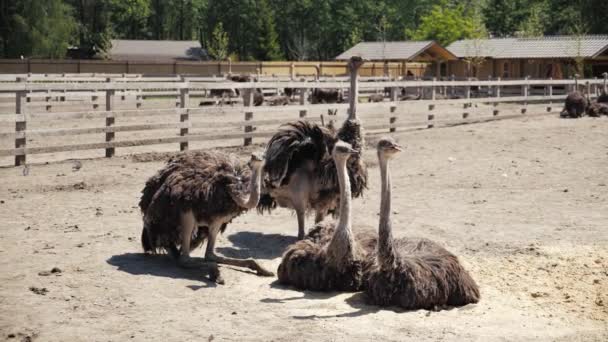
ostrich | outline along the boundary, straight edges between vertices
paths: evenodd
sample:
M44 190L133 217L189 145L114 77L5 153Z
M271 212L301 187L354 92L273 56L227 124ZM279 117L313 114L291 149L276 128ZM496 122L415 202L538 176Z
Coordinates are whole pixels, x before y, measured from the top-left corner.
M578 91L578 79L579 75L577 74L575 77L575 90L567 95L564 108L560 114L561 117L577 118L583 116L588 106L588 102L584 95Z
M332 154L337 170L340 189L340 207L338 223L324 221L316 225L305 240L298 241L287 248L277 271L279 282L285 285L291 285L303 290L326 291L336 290L347 291L356 291L361 289L365 265L365 260L369 260L369 252L374 250L375 240L368 240L360 247L351 229L351 188L347 166L349 157L359 155L358 151L345 142L337 141L334 146ZM366 239L357 236L357 239Z
M603 73L602 75L604 76L602 92L597 99L598 104L599 103L603 103L608 104L608 88L607 84L608 78L608 73Z
M371 303L384 306L397 305L407 309L429 309L446 304L455 306L479 302L479 291L475 282L461 265L456 257L441 246L434 242L427 239L393 239L391 231L391 181L388 163L395 154L402 150L391 138L384 138L379 141L377 148L381 174L381 194L380 217L377 250L375 258L366 270L365 293Z
M361 152L363 141L361 125L356 116L357 91L356 86L357 69L363 64L363 59L354 57L349 64L354 90L350 97L351 107L348 118L337 132L313 123L302 121L287 124L271 138L267 146L265 165L264 193L257 208L260 213L269 212L278 206L295 209L298 223L298 239L303 239L305 235L305 216L308 211L315 210L315 223L321 222L328 213L335 213L339 198L339 187L336 168L330 154L337 139L350 143L356 151ZM367 183L367 171L360 154L348 160L348 170L351 181L351 190L354 197L360 197Z
M223 283L215 264L225 264L249 268L264 276L274 275L265 269L252 259L234 259L216 255L214 249L218 233L224 231L231 220L248 210L256 207L260 194L263 157L253 153L248 167L241 164L235 156L217 152L198 152L181 154L170 159L166 165L146 182L139 205L143 215L144 226L141 239L143 250L149 253L167 252L177 259L179 265L188 268L198 267L190 258L190 252L207 240L205 261L212 266L215 272L212 276L219 283Z

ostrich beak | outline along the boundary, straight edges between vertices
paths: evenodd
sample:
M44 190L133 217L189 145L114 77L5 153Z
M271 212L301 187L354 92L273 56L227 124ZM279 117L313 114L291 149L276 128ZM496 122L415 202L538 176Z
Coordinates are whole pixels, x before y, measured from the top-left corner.
M352 149L351 149L347 152L351 155L353 156L357 156L361 153L359 151Z
M401 152L405 149L400 145L398 144L394 144L392 147L395 151L400 152Z

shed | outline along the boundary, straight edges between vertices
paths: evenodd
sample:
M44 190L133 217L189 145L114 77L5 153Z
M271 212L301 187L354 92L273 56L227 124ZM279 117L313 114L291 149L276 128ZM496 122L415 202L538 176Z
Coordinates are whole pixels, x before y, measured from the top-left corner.
M572 76L576 71L576 65L578 61L584 64L586 76L590 77L594 76L599 77L604 72L608 72L608 35L588 35L584 36L548 36L533 38L503 38L472 40L458 40L446 48L458 57L458 61L450 61L449 66L450 72L458 76L481 77L522 78L528 76L534 78L563 78Z
M454 54L434 41L394 41L392 42L361 42L336 57L336 60L348 60L353 56L359 56L367 60L377 62L400 62L403 66L403 75L411 75L420 76L413 72L414 67L421 65L423 71L426 75L443 76L447 76L446 62L457 59Z

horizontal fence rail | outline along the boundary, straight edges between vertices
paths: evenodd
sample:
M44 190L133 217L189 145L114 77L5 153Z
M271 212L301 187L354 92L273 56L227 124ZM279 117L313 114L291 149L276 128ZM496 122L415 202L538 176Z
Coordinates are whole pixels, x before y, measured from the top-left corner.
M341 77L292 79L268 77L249 82L232 82L220 77L147 77L117 74L113 75L81 75L77 77L53 77L38 75L11 78L8 74L0 78L0 157L15 156L14 165L26 164L26 155L102 149L107 157L113 156L118 148L165 144L179 144L179 150L188 150L190 142L227 141L242 140L245 145L251 144L253 139L270 138L284 122L300 119L327 125L339 125L350 109L349 98L351 83L349 78ZM394 80L384 77L358 77L357 112L365 130L371 134L503 119L521 116L554 114L560 111L565 94L576 87L574 80L539 80L533 79L511 80ZM343 95L344 103L319 103L312 94L314 89L330 89ZM586 79L578 81L578 86L594 98L605 86L605 80ZM256 91L263 92L266 102L260 106L254 106ZM127 136L127 140L117 140L117 134ZM285 96L286 89L292 89L292 96ZM31 144L42 141L43 146ZM67 138L77 141L66 143Z

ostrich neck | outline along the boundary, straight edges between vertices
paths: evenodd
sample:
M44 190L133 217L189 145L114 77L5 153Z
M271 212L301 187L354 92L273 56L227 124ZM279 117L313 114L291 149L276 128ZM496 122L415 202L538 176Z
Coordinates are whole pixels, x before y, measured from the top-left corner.
M236 201L238 205L244 208L249 209L256 207L258 203L260 198L261 186L261 176L262 172L260 167L252 168L252 175L250 184L249 195L247 199L237 196Z
M391 178L387 159L380 156L381 188L381 196L380 213L379 230L378 253L378 257L380 265L389 265L393 263L395 259L390 215L391 207Z
M347 171L347 159L337 160L336 163L337 170L340 189L340 204L339 219L333 236L328 247L328 253L333 261L337 263L347 260L350 257L354 257L354 249L355 243L351 227L351 186Z

